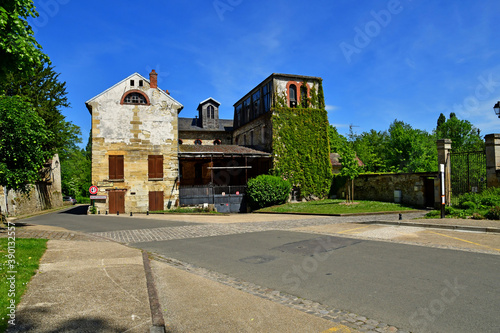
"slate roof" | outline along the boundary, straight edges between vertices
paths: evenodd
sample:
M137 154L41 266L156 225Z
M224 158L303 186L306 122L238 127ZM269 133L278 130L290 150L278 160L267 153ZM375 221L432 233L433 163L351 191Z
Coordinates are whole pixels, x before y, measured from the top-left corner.
M201 122L199 118L184 118L178 117L178 125L179 131L222 131L229 132L233 131L233 120L229 119L219 119L219 129L209 128L201 128Z
M271 154L265 152L242 146L234 145L187 145L183 144L179 146L179 156L185 157L192 156L211 156L216 155L220 156L231 155L252 156L259 157L271 157Z

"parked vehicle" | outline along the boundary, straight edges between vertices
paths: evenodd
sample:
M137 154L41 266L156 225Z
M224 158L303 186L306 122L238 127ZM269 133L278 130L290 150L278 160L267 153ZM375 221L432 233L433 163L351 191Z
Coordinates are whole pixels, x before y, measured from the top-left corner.
M74 205L75 204L77 203L76 199L73 198L69 196L64 196L63 198L63 202L68 202Z

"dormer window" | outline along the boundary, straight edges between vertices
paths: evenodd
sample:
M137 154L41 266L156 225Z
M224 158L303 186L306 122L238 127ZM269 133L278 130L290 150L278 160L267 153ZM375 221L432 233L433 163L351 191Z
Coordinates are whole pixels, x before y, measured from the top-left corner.
M124 104L144 104L144 105L148 104L147 100L146 100L145 96L137 92L132 92L125 96L125 97L123 101Z
M213 141L213 144L216 145L221 145L221 140L217 139Z

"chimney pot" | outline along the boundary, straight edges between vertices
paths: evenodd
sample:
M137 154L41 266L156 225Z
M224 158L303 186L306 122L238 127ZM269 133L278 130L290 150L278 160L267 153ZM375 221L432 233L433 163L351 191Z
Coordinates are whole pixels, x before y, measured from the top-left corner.
M157 77L158 75L154 69L153 69L150 74L150 88L156 89L158 87L157 84Z

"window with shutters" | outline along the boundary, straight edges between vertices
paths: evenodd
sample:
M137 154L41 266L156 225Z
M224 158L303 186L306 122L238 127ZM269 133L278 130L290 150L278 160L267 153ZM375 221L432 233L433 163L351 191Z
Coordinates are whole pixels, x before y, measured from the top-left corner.
M124 156L122 155L109 155L109 180L114 181L123 181L124 179Z
M163 179L163 155L149 155L148 158L148 176L149 180L156 180Z

